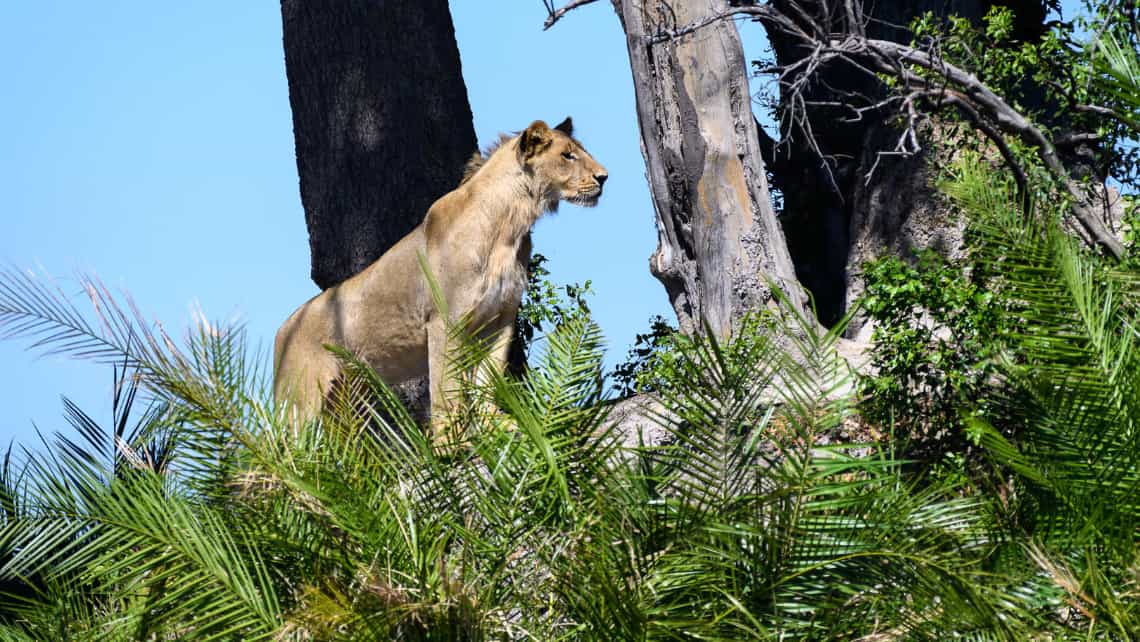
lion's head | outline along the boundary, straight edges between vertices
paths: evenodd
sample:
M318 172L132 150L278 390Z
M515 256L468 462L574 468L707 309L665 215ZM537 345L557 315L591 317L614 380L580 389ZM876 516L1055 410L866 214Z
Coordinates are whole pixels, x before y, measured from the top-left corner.
M519 135L518 152L525 167L545 184L552 198L552 207L558 199L585 206L595 206L608 176L606 169L594 159L572 135L572 120L567 118L552 129L543 120L535 121Z

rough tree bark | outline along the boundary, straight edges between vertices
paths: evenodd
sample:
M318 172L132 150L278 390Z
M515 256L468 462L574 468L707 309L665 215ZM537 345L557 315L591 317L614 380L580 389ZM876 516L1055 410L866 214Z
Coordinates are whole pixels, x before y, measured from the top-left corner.
M446 0L282 0L283 37L302 201L309 232L313 281L324 290L366 267L421 221L432 201L457 185L465 162L477 145L453 27Z
M650 270L664 285L683 331L692 332L705 323L720 336L728 334L744 313L765 307L773 301L770 283L779 286L801 311L806 306L783 235L771 203L752 110L746 63L735 24L724 19L685 36L661 39L660 34L725 12L727 0L693 0L672 3L665 0L612 0L626 34L647 171L657 219L659 246L650 260Z

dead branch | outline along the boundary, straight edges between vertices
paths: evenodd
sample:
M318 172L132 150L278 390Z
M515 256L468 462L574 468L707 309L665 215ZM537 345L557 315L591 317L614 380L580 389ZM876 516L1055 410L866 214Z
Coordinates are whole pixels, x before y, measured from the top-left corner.
M543 29L548 30L559 20L565 15L576 8L596 2L598 0L572 0L560 8L555 8L553 2L548 0L544 0L544 4L548 11L548 16L544 22Z
M1106 252L1118 259L1124 255L1124 246L1089 206L1087 196L1072 178L1068 170L1061 161L1050 138L1031 121L1015 109L972 74L930 54L905 45L888 41L849 36L846 40L830 42L828 46L857 53L861 50L879 59L884 63L879 67L885 71L895 69L890 63L905 63L935 73L959 89L952 102L958 106L967 103L995 127L1009 135L1015 136L1032 147L1048 170L1061 182L1074 201L1072 214L1090 238ZM905 82L912 80L907 76L902 76ZM1006 156L1008 150L1001 152Z
M881 152L888 155L903 155L920 150L915 129L920 119L915 100L923 98L933 107L953 107L994 144L1013 173L1024 198L1027 189L1026 176L1004 137L1009 136L1028 144L1073 199L1071 213L1085 234L1106 253L1120 259L1125 248L1095 211L1084 188L1078 185L1059 157L1055 143L1045 132L971 73L944 60L933 46L925 50L891 41L867 38L863 29L866 23L858 0L843 0L845 32L831 33L831 16L812 16L793 0L787 1L787 12L774 8L771 4L736 6L691 24L669 29L662 27L646 38L648 46L687 35L718 21L744 15L763 22L770 32L774 30L797 41L805 52L804 57L786 66L769 68L779 84L787 107L780 121L786 145L796 129L805 135L804 144L823 159L827 156L814 139L807 113L810 102L803 97L823 66L841 63L870 74L883 74L900 80L902 94L893 101L877 101L866 107L852 107L857 115L891 104L897 106L907 122L894 149ZM1078 109L1120 119L1120 115L1102 107L1081 105ZM1078 139L1071 136L1057 142L1069 144Z
M1089 113L1111 118L1124 125L1134 129L1140 129L1140 123L1126 115L1110 108L1098 105L1079 104L1074 108L1078 111Z
M1082 133L1072 133L1060 135L1054 139L1054 145L1059 148L1068 148L1086 144L1092 144L1100 142L1104 138L1101 134L1084 132Z

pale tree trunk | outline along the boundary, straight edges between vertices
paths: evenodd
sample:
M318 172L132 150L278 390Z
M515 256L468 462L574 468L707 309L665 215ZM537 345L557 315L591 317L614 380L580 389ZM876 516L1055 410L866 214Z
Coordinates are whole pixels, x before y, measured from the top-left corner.
M725 12L726 0L612 0L625 30L635 89L638 118L659 235L659 246L649 261L652 273L664 284L683 332L693 332L706 323L716 335L727 336L745 313L772 305L772 285L781 288L800 311L806 309L805 296L798 283L782 231L771 203L752 110L746 63L735 24L729 20L717 21L687 35L672 38L658 37L660 33Z

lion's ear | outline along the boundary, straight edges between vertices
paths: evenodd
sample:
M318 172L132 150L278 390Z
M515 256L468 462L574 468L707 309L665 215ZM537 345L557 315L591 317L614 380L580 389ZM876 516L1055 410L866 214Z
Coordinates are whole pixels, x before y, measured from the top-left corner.
M530 158L546 149L553 142L553 134L550 128L544 121L536 120L527 127L520 136L519 148L522 155L526 158Z
M560 123L554 127L554 129L560 131L568 136L573 136L573 125L571 117L568 116Z

